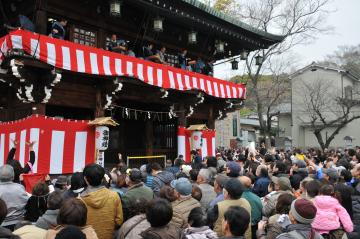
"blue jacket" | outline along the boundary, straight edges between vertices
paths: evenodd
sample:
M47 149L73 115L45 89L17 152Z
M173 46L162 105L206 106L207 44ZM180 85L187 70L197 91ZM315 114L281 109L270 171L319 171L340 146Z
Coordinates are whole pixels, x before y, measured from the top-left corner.
M261 177L256 179L253 189L252 188L253 193L254 193L260 197L263 197L268 194L268 186L270 182L270 179L267 177Z

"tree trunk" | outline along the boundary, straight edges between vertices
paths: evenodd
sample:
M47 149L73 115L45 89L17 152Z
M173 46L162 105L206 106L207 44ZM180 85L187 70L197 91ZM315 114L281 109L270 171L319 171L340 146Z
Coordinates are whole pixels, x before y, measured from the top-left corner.
M324 142L322 137L321 132L320 130L316 130L315 129L314 134L323 152L325 150L326 146Z

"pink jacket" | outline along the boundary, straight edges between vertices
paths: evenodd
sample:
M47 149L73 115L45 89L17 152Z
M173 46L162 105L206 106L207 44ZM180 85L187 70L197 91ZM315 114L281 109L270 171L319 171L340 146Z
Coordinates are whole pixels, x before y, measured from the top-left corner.
M321 195L322 196L316 196L313 202L317 209L316 216L312 224L312 226L315 230L321 234L326 233L332 230L338 229L342 225L346 232L353 232L353 224L351 219L344 207L342 207L338 200L334 197ZM340 223L341 220L341 224Z

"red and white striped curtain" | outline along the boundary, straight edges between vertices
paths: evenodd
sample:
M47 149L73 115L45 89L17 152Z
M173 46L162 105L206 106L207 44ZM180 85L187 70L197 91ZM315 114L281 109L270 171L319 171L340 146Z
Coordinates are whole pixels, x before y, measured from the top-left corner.
M180 126L178 129L178 155L183 155L186 163L190 163L191 161L191 149L192 151L191 143L192 131L188 130L184 127ZM200 151L200 155L202 158L208 156L215 156L215 130L205 130L201 132L202 143Z
M17 148L15 158L23 166L29 161L29 148L26 142L36 141L37 142L34 146L35 155L36 159L33 168L33 173L65 174L82 170L86 164L93 163L95 158L95 143L94 128L88 125L88 121L82 121L64 120L34 115L24 119L0 124L0 165L5 164L8 153L13 146L12 140L19 141Z
M246 95L246 89L244 84L237 84L196 73L187 71L169 66L155 63L124 55L92 47L86 46L63 40L53 38L35 33L22 30L17 30L12 32L8 35L0 39L0 63L6 56L8 51L12 49L21 49L36 59L60 69L76 72L96 75L113 76L127 76L136 78L150 85L167 89L173 89L182 91L191 90L200 90L211 96L221 98L236 98L245 99Z

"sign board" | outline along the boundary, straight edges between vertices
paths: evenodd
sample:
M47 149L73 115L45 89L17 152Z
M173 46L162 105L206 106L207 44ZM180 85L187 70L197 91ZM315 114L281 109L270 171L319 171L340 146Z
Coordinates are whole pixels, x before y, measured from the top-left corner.
M96 147L97 150L102 150L102 151L107 149L109 144L109 128L106 126L97 126L96 129L95 133Z

